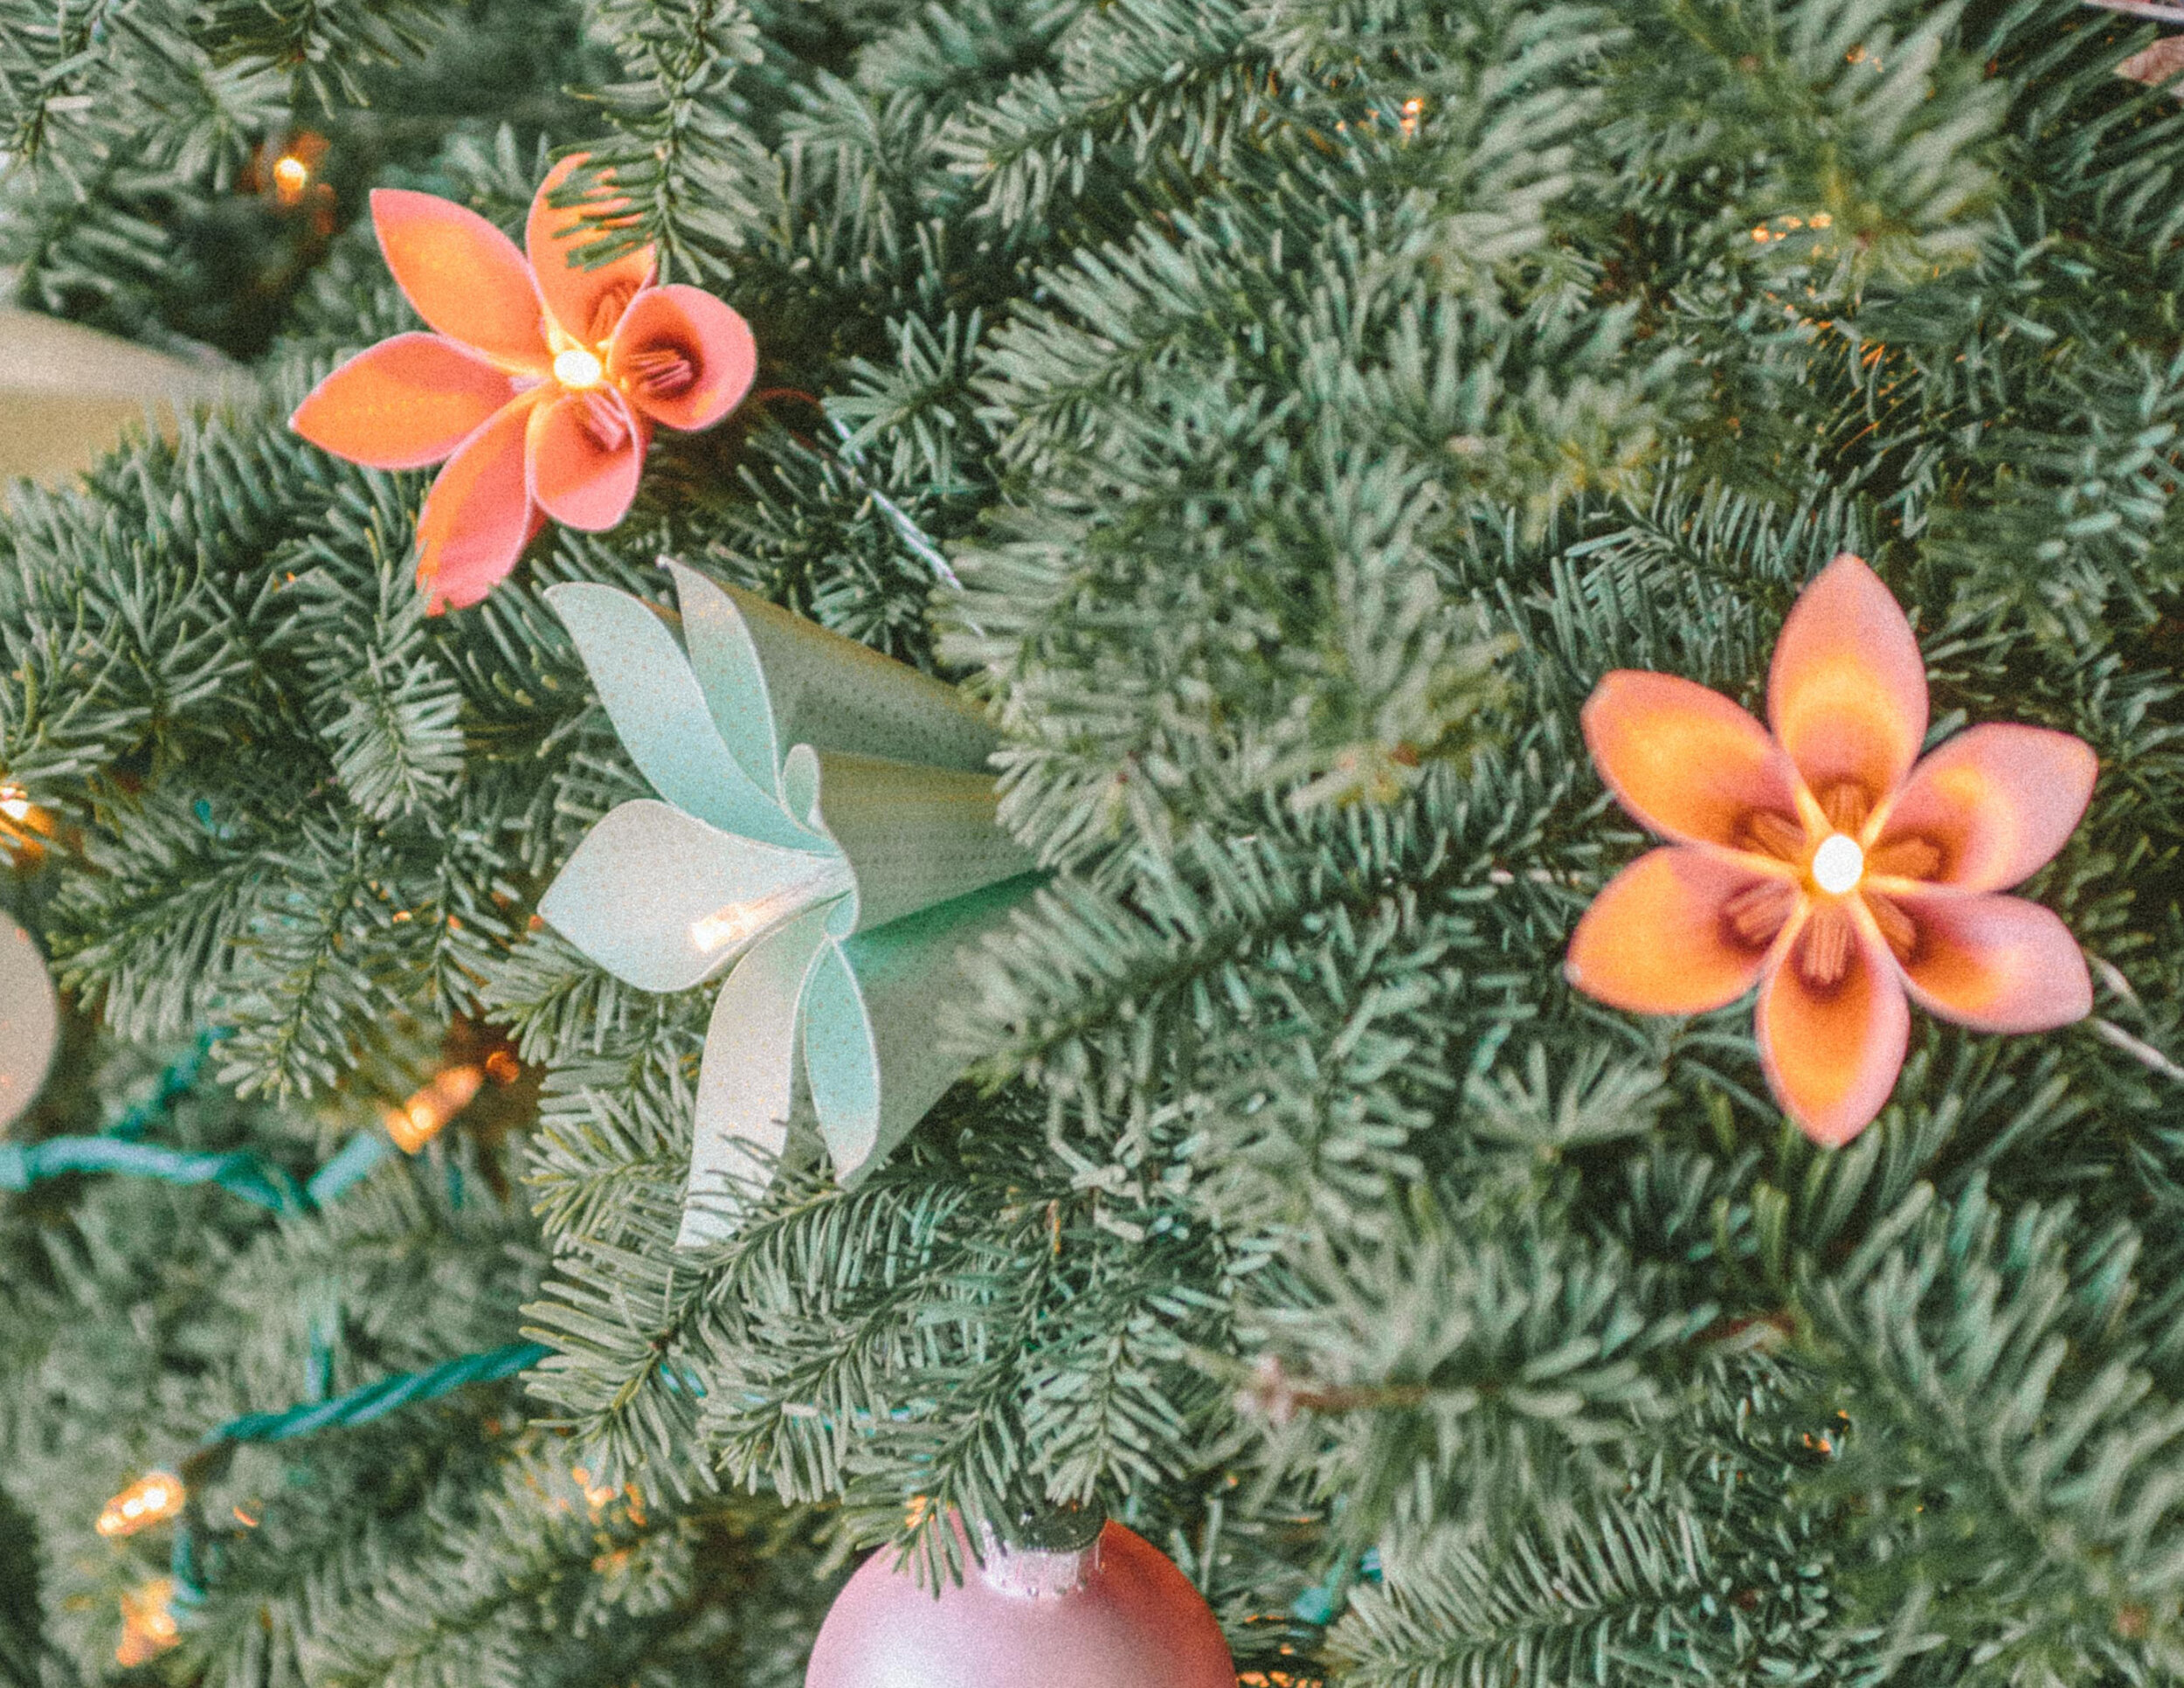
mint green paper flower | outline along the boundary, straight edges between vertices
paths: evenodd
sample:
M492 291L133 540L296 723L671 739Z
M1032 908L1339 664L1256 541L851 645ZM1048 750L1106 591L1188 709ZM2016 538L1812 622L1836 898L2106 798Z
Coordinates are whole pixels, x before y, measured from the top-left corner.
M970 989L958 958L1035 886L1033 859L999 829L987 759L998 741L983 717L951 688L758 599L670 563L681 607L680 642L663 616L629 594L597 584L562 585L546 595L569 629L621 741L660 799L628 801L605 817L567 862L539 905L542 917L599 965L642 990L681 992L723 972L701 1069L682 1245L717 1240L784 1153L800 1088L839 1178L848 1183L891 1150L959 1075L962 1062L943 1051L936 1017Z

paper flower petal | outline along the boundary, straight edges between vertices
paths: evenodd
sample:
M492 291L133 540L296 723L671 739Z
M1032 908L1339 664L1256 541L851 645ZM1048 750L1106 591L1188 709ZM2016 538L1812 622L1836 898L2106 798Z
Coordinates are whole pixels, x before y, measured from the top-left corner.
M692 1166L678 1247L690 1248L719 1241L735 1231L742 1211L762 1192L784 1151L794 1096L797 1035L806 980L819 955L833 947L825 932L824 910L815 909L774 932L744 956L721 988L708 1028L695 1114Z
M538 906L541 916L599 965L639 988L661 993L689 988L717 972L782 921L814 903L839 898L849 889L849 871L839 858L783 847L721 832L665 803L639 799L617 807L599 822L574 853Z
M59 1024L57 1000L45 962L27 931L0 913L0 1130L25 1112L41 1089L59 1041Z
M1864 1130L1885 1103L1897 1078L1908 1044L1909 1014L1905 991L1890 957L1868 923L1861 923L1842 976L1824 990L1809 985L1792 958L1771 967L1760 986L1756 1027L1763 1068L1777 1099L1808 1137L1828 1147L1840 1146Z
M806 1068L822 1134L839 1180L848 1186L893 1151L963 1073L966 1059L950 1045L942 1029L953 1011L976 999L977 986L964 963L987 935L1002 930L1041 881L1026 875L850 937L840 944L840 972L823 963L812 974L806 1006ZM877 1096L867 1097L856 1057L866 1048Z
M970 771L985 771L999 736L979 710L956 688L739 589L722 587L682 565L669 562L680 593L690 661L716 710L746 719L764 714L767 765L775 767L793 744ZM754 728L741 756L760 754Z
M592 583L574 583L549 589L548 600L567 626L617 732L640 771L667 801L722 830L790 848L824 847L821 836L799 825L783 809L771 780L762 787L745 771L723 742L690 662L658 615L625 592Z
M1876 849L1883 861L1914 840L1932 845L1939 862L1925 876L1969 891L1993 891L2017 884L2050 860L2074 831L2090 799L2098 764L2090 746L2069 734L2019 724L1989 724L1972 727L1947 742L1919 763L1883 820Z
M525 433L537 392L520 394L468 438L448 460L426 496L418 522L418 584L436 610L446 603L465 608L480 601L512 571L537 524L526 485Z
M712 426L729 413L749 391L757 370L757 347L748 322L723 301L694 287L672 283L639 293L621 317L606 359L606 370L615 380L625 382L633 405L654 420L678 430L697 430Z
M412 331L383 341L345 362L318 384L290 418L290 427L312 444L354 462L380 469L408 469L441 462L515 395L511 377L439 335Z
M1929 1012L1978 1030L2007 1033L2041 1032L2072 1023L2090 1013L2093 1000L2088 967L2077 942L2057 915L2037 903L2008 896L1903 894L1894 899L1913 920L1918 940L1904 969L1911 993Z
M1591 903L1572 938L1565 967L1572 986L1613 1007L1641 1013L1688 1014L1711 1011L1738 999L1757 982L1773 933L1754 943L1740 936L1727 910L1732 899L1766 886L1770 876L1693 847L1675 846L1652 850L1624 868ZM1785 879L1785 911L1795 891Z
M1582 728L1596 768L1624 808L1648 827L1672 840L1747 848L1744 823L1757 812L1794 821L1799 813L1794 770L1758 721L1731 701L1689 680L1647 672L1625 670L1608 673L1597 685L1582 711Z
M1806 587L1786 620L1772 661L1768 709L1776 737L1823 806L1836 786L1856 785L1869 810L1894 791L1918 756L1928 724L1928 697L1924 663L1910 624L1889 590L1860 558L1844 552Z
M791 771L800 763L815 764L809 772L791 772L785 781L814 793L817 813L854 871L858 902L856 930L869 929L1033 869L1037 860L999 827L997 787L990 776L798 747L791 752Z
M548 200L584 162L584 154L560 160L543 181L535 197L526 226L526 246L536 282L536 296L568 337L592 349L607 344L629 301L652 280L655 263L653 250L648 246L596 268L577 267L571 253L599 239L598 206L556 209ZM627 200L616 200L605 207L611 212L626 209Z
M412 306L429 326L513 372L543 375L549 366L549 351L541 322L538 298L522 254L507 236L478 214L442 197L410 190L380 189L370 197L374 223L388 266Z
M580 531L605 531L620 523L634 497L643 469L645 442L640 425L620 394L603 386L582 392L564 393L539 404L531 413L527 447L529 494L553 520Z

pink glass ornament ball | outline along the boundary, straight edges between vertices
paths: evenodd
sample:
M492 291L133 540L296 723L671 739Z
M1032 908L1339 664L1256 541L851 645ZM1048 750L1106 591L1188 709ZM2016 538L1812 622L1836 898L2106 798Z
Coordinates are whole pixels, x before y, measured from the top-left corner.
M1166 1555L1129 1529L1110 1521L1082 1555L989 1555L986 1567L968 1560L962 1585L946 1584L938 1596L896 1564L892 1549L872 1555L846 1586L821 1627L806 1677L806 1688L1235 1688L1236 1671L1218 1623L1203 1598Z

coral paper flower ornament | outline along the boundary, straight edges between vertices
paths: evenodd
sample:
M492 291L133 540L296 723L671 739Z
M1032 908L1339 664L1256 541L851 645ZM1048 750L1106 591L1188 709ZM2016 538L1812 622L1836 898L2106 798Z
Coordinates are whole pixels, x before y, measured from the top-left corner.
M1623 670L1605 676L1582 712L1586 738L1600 776L1628 813L1671 842L1628 866L1592 903L1571 940L1566 971L1574 986L1611 1006L1641 1013L1685 1014L1720 1008L1759 984L1755 1029L1772 1091L1807 1136L1831 1147L1849 1141L1875 1117L1892 1090L1907 1048L1907 993L1934 1014L1980 1030L2031 1033L2082 1019L2092 1003L2085 960L2063 922L2043 906L1999 893L2046 864L2075 829L2091 796L2097 760L2086 744L2064 733L2014 723L1973 726L1919 759L1929 717L1925 668L1908 619L1863 561L1844 553L1808 585L1787 619L1770 669L1767 729L1727 698L1679 677Z
M718 423L743 398L756 373L756 346L745 320L721 301L689 285L654 285L655 255L648 246L594 269L577 268L570 253L592 231L582 209L554 210L548 199L584 158L565 158L542 183L528 217L525 253L485 218L427 193L380 189L370 196L374 225L389 267L410 302L433 331L399 334L349 359L320 383L290 419L294 431L327 451L368 467L400 470L445 462L418 517L418 580L433 612L477 604L506 576L546 517L592 532L615 527L632 502L653 425L697 431Z
M628 801L605 816L568 861L538 906L543 917L605 970L646 991L680 992L727 972L713 1012L699 1077L691 1175L681 1243L718 1239L788 1147L787 1122L808 1110L843 1183L879 1161L958 1077L962 1064L938 1041L936 1014L971 988L957 958L1036 886L1035 862L998 827L992 728L953 688L757 598L671 564L681 608L680 642L658 614L629 594L591 582L554 586L546 596L571 633L619 738L661 799Z

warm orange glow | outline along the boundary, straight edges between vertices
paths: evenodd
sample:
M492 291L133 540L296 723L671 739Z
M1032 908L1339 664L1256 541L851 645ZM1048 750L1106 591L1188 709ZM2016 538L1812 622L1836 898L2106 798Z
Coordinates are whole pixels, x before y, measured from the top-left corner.
M170 1608L175 1587L173 1578L162 1576L120 1598L124 1630L115 1655L117 1662L127 1669L143 1664L177 1644L180 1629Z
M106 1504L96 1521L95 1529L104 1538L123 1538L174 1516L181 1511L187 1493L180 1478L169 1473L156 1470L145 1475Z
M461 1065L443 1069L399 1109L389 1110L384 1120L390 1138L404 1153L416 1154L474 1098L483 1082L484 1074L477 1065Z

